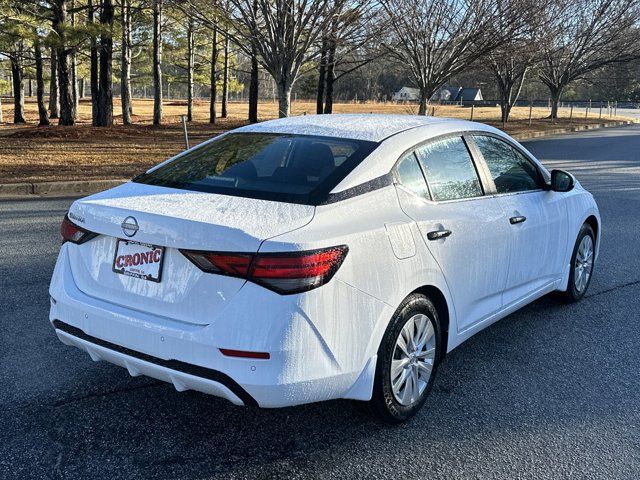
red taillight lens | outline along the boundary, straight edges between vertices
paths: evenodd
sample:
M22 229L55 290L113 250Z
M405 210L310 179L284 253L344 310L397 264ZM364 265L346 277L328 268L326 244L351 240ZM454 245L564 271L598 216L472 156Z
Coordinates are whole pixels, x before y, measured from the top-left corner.
M78 226L71 222L66 215L62 222L61 227L61 234L63 238L63 242L65 241L69 241L76 244L80 244L85 242L98 235L97 234L89 231Z
M348 246L338 246L318 250L287 253L266 253L253 255L247 254L190 251L182 250L183 254L197 266L207 272L234 276L247 279L282 294L289 294L301 292L317 288L330 280L343 262L348 250Z
M205 272L214 273L245 278L247 277L249 269L253 256L249 254L236 254L226 253L204 252L181 250L182 253L193 263Z
M310 290L318 287L329 281L341 265L348 251L347 246L340 246L320 250L290 253L264 254L257 254L251 267L250 279L255 282L280 293L295 293Z

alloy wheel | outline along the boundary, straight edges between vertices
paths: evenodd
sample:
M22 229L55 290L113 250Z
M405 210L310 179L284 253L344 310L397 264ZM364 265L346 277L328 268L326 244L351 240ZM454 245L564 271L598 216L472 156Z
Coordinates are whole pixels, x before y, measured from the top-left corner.
M578 293L584 292L589 282L592 273L593 265L594 247L593 240L590 235L585 235L582 239L577 250L574 268L574 284Z
M416 314L407 321L399 333L394 350L391 363L391 384L394 397L401 405L407 406L417 401L424 391L430 379L435 361L436 347L436 337L433 323L427 315L421 314Z

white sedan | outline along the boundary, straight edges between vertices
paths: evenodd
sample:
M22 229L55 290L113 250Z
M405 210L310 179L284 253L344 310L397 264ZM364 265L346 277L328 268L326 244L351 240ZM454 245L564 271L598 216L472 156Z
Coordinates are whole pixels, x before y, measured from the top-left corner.
M280 407L339 398L367 401L382 419L397 423L410 417L424 404L443 356L480 330L547 293L558 291L569 301L579 300L588 289L600 241L600 218L594 198L569 174L556 169L550 173L525 149L503 132L483 124L429 117L373 115L325 115L274 120L234 130L177 155L123 185L74 202L61 228L64 239L50 287L51 302L50 319L61 342L86 350L93 360L104 360L125 367L131 375L146 375L172 383L178 391L190 389L221 396L240 406Z

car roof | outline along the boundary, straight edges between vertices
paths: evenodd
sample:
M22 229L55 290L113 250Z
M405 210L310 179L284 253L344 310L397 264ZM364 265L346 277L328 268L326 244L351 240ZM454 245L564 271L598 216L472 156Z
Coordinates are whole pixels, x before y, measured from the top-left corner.
M268 121L246 126L234 131L237 132L250 132L296 134L333 137L378 142L382 141L389 137L404 131L418 127L437 124L445 122L461 122L458 120L436 117L394 114L331 114L327 115L303 115Z

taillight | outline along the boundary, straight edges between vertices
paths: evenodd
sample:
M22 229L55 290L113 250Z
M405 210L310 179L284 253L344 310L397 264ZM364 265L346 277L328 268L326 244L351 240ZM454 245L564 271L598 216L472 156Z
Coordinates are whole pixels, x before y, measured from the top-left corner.
M98 234L87 230L76 225L69 220L68 216L65 216L62 222L61 227L61 234L63 238L63 242L65 241L69 241L76 244L81 244L97 236Z
M186 257L202 270L208 272L244 278L281 294L291 294L310 290L318 287L328 282L336 272L342 263L348 252L348 247L343 245L316 250L285 253L259 253L254 255L246 254L181 250Z

